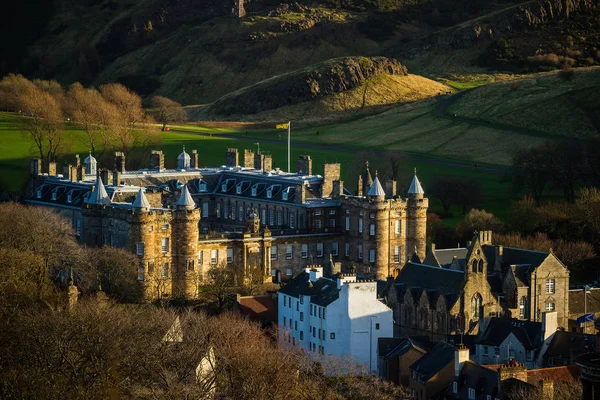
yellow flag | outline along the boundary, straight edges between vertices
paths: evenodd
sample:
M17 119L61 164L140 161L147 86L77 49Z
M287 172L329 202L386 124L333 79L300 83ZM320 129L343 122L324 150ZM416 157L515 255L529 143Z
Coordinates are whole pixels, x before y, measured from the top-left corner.
M283 123L285 124L280 124L276 125L276 129L288 129L288 123Z

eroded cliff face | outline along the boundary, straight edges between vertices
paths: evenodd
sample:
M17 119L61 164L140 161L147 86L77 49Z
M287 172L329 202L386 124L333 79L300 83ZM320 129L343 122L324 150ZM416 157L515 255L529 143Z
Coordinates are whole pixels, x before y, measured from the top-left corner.
M415 46L407 50L405 54L411 58L427 51L436 49L443 50L466 48L483 39L494 39L504 33L513 32L522 32L547 22L561 18L569 17L573 13L600 7L600 2L593 0L534 0L508 9L466 22L455 27L438 32L424 39L421 46Z
M400 75L404 76L408 73L406 67L394 59L383 57L345 57L327 61L287 74L276 77L233 93L218 100L211 106L211 112L220 115L245 114L252 114L285 106L297 104L336 93L340 93L357 87L366 81L380 74Z

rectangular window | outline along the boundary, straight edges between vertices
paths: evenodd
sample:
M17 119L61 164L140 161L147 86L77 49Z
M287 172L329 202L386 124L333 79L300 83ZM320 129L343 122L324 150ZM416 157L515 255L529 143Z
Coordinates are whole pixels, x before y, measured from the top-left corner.
M363 221L361 217L358 221L358 232L361 233L363 232Z
M319 306L318 311L318 317L321 318L321 309ZM320 336L320 328L319 330L319 338Z
M396 220L395 223L395 234L399 235L401 232L401 222L400 220Z
M488 356L489 350L488 346L484 346L484 356Z
M267 215L266 210L264 207L261 211L261 220L262 224L266 224L267 220Z
M81 236L81 220L76 220L76 236Z
M238 217L239 221L244 221L244 208L243 206L239 206L238 209Z
M532 352L530 351L526 351L526 361L530 362L531 360L532 362Z
M212 250L211 251L211 263L212 265L216 265L218 262L218 249L214 249Z
M303 295L299 295L299 303L302 304L304 303L304 297Z
M197 254L197 259L198 265L202 265L203 263L203 251L201 250L199 250Z
M237 203L232 203L231 208L232 208L230 218L233 220L235 220L237 215Z
M138 269L138 280L140 281L144 281L145 277L145 269L144 265L140 265Z
M494 352L495 356L499 356L500 354L500 349L499 347L495 347L494 350Z
M545 308L546 311L554 311L555 309L555 303L546 303Z
M295 215L292 211L289 215L289 226L291 229L295 229L296 227L295 219Z
M208 201L204 201L203 203L202 201L202 213L201 217L204 218L208 218L209 214L209 203Z
M288 268L286 271L286 275L288 276L292 276L293 273L291 268Z
M375 249L370 249L369 252L369 262L374 263L375 261Z
M322 224L321 220L315 220L315 228L317 229L321 229L322 225Z
M314 213L315 216L320 216L321 214L321 210L315 210Z
M269 211L269 225L273 226L274 224L274 211L275 210L271 209Z
M362 244L359 244L358 247L358 258L361 259L363 258L363 248Z
M199 191L202 192L206 192L207 188L206 183L200 183L199 186Z
M330 338L331 340L335 339L335 333L333 332L330 333Z
M284 302L284 307L287 306L287 299L286 295L283 296ZM284 326L285 324L285 316L284 318Z
M369 217L371 218L369 219L374 219L375 218L375 214L374 213L370 213Z
M252 187L251 190L251 195L253 196L257 196L257 189L256 187Z
M327 225L331 228L335 228L336 224L336 220L334 218L330 218L332 219L329 219L329 225Z
M161 227L162 230L168 230L169 226L168 224L163 224Z
M161 248L163 253L167 253L169 250L169 238L162 238L161 244Z
M325 321L325 314L326 310L324 307L323 309L322 317ZM323 339L325 339L325 333L323 336Z
M224 213L223 218L228 219L230 215L229 214L229 205L228 201L225 201L224 206Z
M458 386L457 382L453 382L453 393L457 394L458 392Z
M152 261L150 262L148 262L148 273L151 277L154 273L154 262Z
M323 257L323 243L317 243L317 257Z
M216 205L216 218L221 218L221 204L219 201Z
M286 247L286 259L292 259L293 255L293 245L289 244Z
M399 263L400 261L400 246L395 246L394 249L394 261L395 263Z
M375 224L370 224L369 227L369 232L370 236L374 236L375 234Z
M475 389L471 388L468 388L468 399L470 400L474 400L475 398Z
M296 301L296 311L299 311L299 303L300 302Z
M296 331L298 330L298 326L297 322L299 321L294 321L294 330Z
M271 260L277 260L277 246L272 246L271 249Z
M331 254L333 257L337 257L338 255L338 242L333 242L331 245Z
M234 259L233 250L232 248L228 248L227 251L227 263L232 263Z
M144 243L137 243L136 247L136 251L137 255L144 255Z
M283 215L282 210L277 210L277 226L281 226L283 223Z
M161 274L161 277L164 278L168 278L168 271L169 263L163 263Z
M284 315L283 321L285 322L283 322L284 328L287 324L287 319ZM284 305L285 303L285 296L284 298Z
M547 294L551 294L555 293L555 280L553 279L547 279L546 282L546 292Z
M301 257L303 258L307 258L308 256L308 244L302 244L301 251Z
M303 331L300 331L300 340L303 340L304 338Z
M304 316L303 312L300 312L300 321L304 321Z
M380 329L380 324L378 323L375 324L375 329L378 330Z
M349 257L350 248L350 244L351 243L347 242L345 244L345 256L348 257Z
M345 218L345 230L348 231L350 230L350 218L351 217L347 216Z

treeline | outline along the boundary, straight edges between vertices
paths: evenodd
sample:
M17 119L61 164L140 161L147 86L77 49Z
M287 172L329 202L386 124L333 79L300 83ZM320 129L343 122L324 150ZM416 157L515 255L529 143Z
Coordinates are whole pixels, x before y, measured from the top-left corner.
M163 130L167 123L177 122L186 120L186 114L180 104L164 97L156 96L148 100L149 109L144 109L142 98L137 94L121 84L115 83L102 85L98 88L86 88L77 82L65 88L55 81L35 80L31 81L20 75L9 74L0 81L0 110L20 113L22 118L18 119L19 128L30 135L44 166L49 162L56 162L59 157L69 151L70 138L65 135L69 128L68 122L72 123L85 134L85 142L89 147L91 153L102 162L111 151L120 151L129 156L134 150L141 154L142 159L151 147L161 141L157 133L154 125L156 121L162 124Z

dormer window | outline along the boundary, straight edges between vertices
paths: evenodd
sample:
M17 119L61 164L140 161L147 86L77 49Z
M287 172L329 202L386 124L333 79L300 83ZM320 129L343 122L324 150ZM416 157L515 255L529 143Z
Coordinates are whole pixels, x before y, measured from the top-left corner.
M242 189L241 185L238 185L236 188L236 194L240 194L242 193Z
M333 209L332 209L330 210L329 211L329 215L335 215L336 213L337 212Z
M272 189L267 189L266 194L267 198L272 198Z
M72 203L72 194L70 193L68 194L67 195L67 201L68 203Z
M318 216L321 215L321 210L315 210L314 215Z
M257 196L257 189L256 187L252 187L251 191L251 195L253 196Z
M227 183L223 183L222 186L222 192L226 192L227 190Z
M38 189L37 192L37 198L41 198L42 197L42 193L41 189Z
M52 200L56 200L57 198L57 194L56 192L52 192Z
M283 192L282 195L282 200L288 200L288 192Z
M206 192L207 190L207 188L206 183L200 183L199 186L199 191L202 192Z

